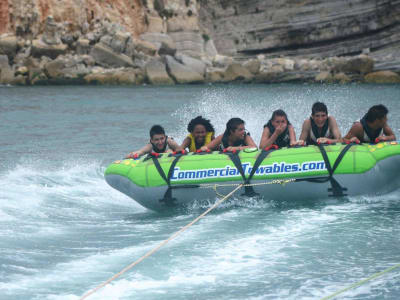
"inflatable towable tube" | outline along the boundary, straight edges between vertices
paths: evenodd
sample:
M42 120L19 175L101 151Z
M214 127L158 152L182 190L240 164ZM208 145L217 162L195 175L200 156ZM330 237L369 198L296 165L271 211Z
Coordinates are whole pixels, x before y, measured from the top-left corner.
M375 195L390 192L400 187L400 147L399 142L384 142L376 144L338 144L262 150L246 149L237 153L228 152L194 153L166 153L159 155L150 154L137 159L127 159L113 162L105 171L105 179L109 185L132 198L144 207L154 210L162 210L169 206L188 204L196 200L215 199L218 194L228 194L238 184L245 182L248 186L242 188L244 194L250 196L258 195L267 199L281 199L294 200L363 195ZM289 184L269 184L272 180L290 180Z

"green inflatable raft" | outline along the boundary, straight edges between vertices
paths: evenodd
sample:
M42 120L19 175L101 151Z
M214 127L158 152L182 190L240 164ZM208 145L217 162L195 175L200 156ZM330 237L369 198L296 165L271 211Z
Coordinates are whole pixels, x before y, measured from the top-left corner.
M228 152L194 153L176 153L150 154L137 159L127 159L113 162L105 171L105 179L109 185L132 198L144 207L154 210L163 210L167 207L189 204L197 200L215 200L217 196L227 194L239 184L244 183L240 195L255 196L276 200L283 199L292 201L318 198L384 194L400 187L398 176L400 172L400 146L398 142L384 142L376 144L337 144L262 150L246 149L237 153Z

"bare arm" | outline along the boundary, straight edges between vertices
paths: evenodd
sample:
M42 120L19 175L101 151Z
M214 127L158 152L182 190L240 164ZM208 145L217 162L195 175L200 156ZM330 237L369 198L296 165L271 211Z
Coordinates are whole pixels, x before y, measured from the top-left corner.
M145 146L138 150L130 153L124 158L135 158L135 155L140 156L144 155L145 154L150 153L152 149L152 145L149 143L145 145Z
M344 141L353 142L359 143L363 138L363 130L362 126L360 122L355 122L352 126L349 131L343 139Z
M184 149L176 142L175 141L173 138L169 137L168 138L167 142L170 149L174 151L180 151Z
M296 145L296 136L294 128L292 125L288 125L289 127L289 132L290 142L290 146Z
M191 141L189 137L186 137L183 141L180 147L183 149L189 148Z
M396 140L396 137L394 133L387 123L386 123L384 127L383 128L383 132L385 136L380 136L378 137L379 141L392 141Z
M257 146L253 139L252 138L248 133L245 138L245 140L246 146L237 147L242 149L237 149L240 150L247 148L257 148Z
M223 135L219 135L208 144L202 147L201 148L202 151L210 150L214 150L220 145L222 141Z
M265 127L263 130L263 131L259 146L260 149L263 149L271 145L272 145L276 138L272 140L270 137L270 131L268 127Z
M329 117L328 121L329 123L329 129L333 136L333 138L328 138L322 137L317 139L317 142L324 143L330 142L332 143L341 142L342 140L341 134L336 121L334 117L330 116Z
M335 118L331 116L329 117L331 122L330 123L330 127L331 125L330 131L332 132L333 138L333 142L337 142L341 141L342 137Z
M297 144L302 145L304 145L306 140L307 140L309 133L311 129L311 121L308 119L307 119L303 122L302 129L298 142L297 143Z
M244 143L245 141L246 146L230 146L225 149L229 151L240 150L238 151L248 148L257 148L257 147L254 141L250 135L246 135L245 139Z

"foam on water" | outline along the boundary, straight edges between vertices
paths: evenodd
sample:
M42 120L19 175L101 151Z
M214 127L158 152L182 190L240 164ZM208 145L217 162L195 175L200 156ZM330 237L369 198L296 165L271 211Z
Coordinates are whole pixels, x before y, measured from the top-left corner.
M13 211L24 218L28 216L44 218L48 217L45 212L49 208L51 211L55 204L70 205L70 210L64 210L60 209L58 213L67 214L63 217L70 217L78 212L76 209L90 208L92 210L103 211L102 206L113 205L130 206L135 205L135 203L108 186L103 179L104 167L100 167L98 162L94 161L90 162L86 161L78 162L64 162L62 166L56 169L53 167L46 167L46 161L40 162L33 164L18 164L15 169L8 171L1 176L0 185L1 186L0 197L8 200L0 202L0 209L3 214L7 214ZM27 196L21 199L21 194Z
M380 98L394 112L399 111L398 90L393 87L286 85L253 85L235 86L226 85L209 87L123 88L61 88L20 89L6 88L12 94L0 104L0 112L5 114L5 135L0 136L0 155L5 155L6 160L0 160L0 299L75 300L134 261L194 219L217 199L198 201L184 210L156 213L144 209L131 199L107 185L103 176L104 169L110 162L148 141L148 128L155 122L160 122L179 142L186 134L187 122L200 114L212 121L218 134L222 133L229 117L242 117L257 144L263 127L275 109L284 108L299 135L303 120L309 115L312 103L320 99L327 103L330 114L335 115L343 134L360 114ZM311 299L321 298L397 263L400 246L399 200L400 190L386 195L353 197L341 200L323 199L316 201L275 201L237 196L230 199L159 251L89 298L105 300L114 299ZM400 294L399 280L400 273L396 271L346 293L342 298L357 299L397 299ZM389 114L391 127L400 128L398 120Z

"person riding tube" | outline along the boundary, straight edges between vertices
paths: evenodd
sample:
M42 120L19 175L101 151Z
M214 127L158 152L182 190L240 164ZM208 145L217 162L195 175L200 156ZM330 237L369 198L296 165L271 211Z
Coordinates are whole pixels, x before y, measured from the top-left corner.
M242 150L246 148L258 148L248 132L246 132L245 127L245 123L242 119L238 118L231 118L227 123L225 132L217 137L207 145L201 148L202 151L217 150L217 149L224 150L232 152L233 151Z
M293 146L296 142L296 138L294 129L290 122L289 122L286 114L283 110L279 109L274 111L271 118L268 123L264 125L264 128L260 142L260 149L264 149L274 144L278 146L279 148Z
M187 129L189 133L182 143L180 148L184 149L188 148L190 152L195 152L199 150L204 146L208 144L215 138L214 133L215 131L213 126L208 119L203 118L202 116L198 116L190 121L188 125Z

